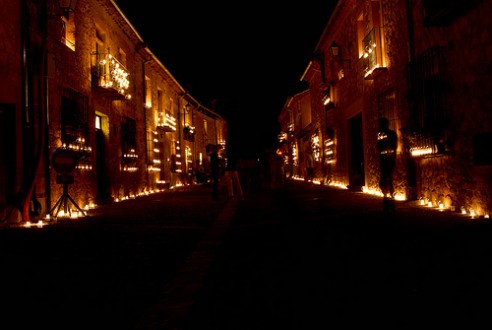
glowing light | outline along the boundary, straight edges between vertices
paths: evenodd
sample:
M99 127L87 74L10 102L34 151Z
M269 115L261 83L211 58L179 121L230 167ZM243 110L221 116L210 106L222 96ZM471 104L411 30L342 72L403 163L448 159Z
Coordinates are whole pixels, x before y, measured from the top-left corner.
M97 53L99 54L94 54L100 58L97 68L98 72L96 77L98 80L98 86L105 88L110 88L115 90L122 95L127 99L131 99L131 95L127 93L130 83L128 70L114 57L110 54L105 54Z
M415 147L410 149L410 151L411 155L415 157L420 156L431 154L435 153L434 152L434 148L432 147L427 146L425 147Z
M397 192L394 196L394 198L395 200L404 201L406 200L406 195L398 193Z
M317 162L319 162L321 158L320 141L319 135L315 133L311 137L311 145L313 153L314 160Z

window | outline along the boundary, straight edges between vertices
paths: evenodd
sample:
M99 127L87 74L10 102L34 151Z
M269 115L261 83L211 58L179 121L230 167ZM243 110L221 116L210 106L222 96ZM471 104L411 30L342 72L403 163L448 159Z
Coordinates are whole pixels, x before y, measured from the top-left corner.
M122 157L121 162L123 171L128 172L134 172L138 170L137 163L138 157L136 147L136 120L126 117L124 117L121 126L121 141Z
M116 99L131 99L131 94L129 93L130 81L129 76L130 74L123 63L126 63L126 55L124 51L120 49L117 54L110 53L110 49L106 47L106 35L102 29L96 26L95 33L95 49L91 57L91 75L92 87L103 93L107 93Z
M305 95L305 97L303 97L299 100L299 104L301 112L301 119L302 129L306 128L312 122L311 101L309 97L308 96L310 95Z
M177 118L176 117L174 109L174 102L172 98L170 98L169 101L169 115L173 117L173 118Z
M151 108L152 106L152 89L151 82L150 78L146 76L145 79L145 104L147 108Z
M60 120L62 148L74 151L78 156L76 167L79 170L92 170L92 163L90 158L91 150L89 140L88 104L88 98L70 89L62 89L61 104L61 116Z
M409 76L410 133L409 137L412 145L412 154L419 155L424 155L440 153L446 153L448 142L446 139L445 130L447 127L446 119L448 114L447 97L448 90L445 75L445 67L442 47L432 47L420 55L408 67Z
M163 101L163 91L159 89L157 92L157 109L159 113L160 113L164 112Z
M70 89L64 89L62 93L61 104L61 136L62 144L66 146L75 145L87 145L89 136L88 109L88 99L84 96Z
M73 51L75 51L75 18L74 20L75 15L73 11L70 11L68 16L62 16L63 28L62 43L66 45L67 47Z
M91 56L92 77L92 81L94 85L99 85L96 83L98 79L94 79L94 75L98 76L100 74L96 71L101 62L104 58L105 48L105 35L101 28L96 27L95 32L95 42L94 47L93 56Z
M121 125L121 145L123 154L128 153L136 153L136 120L126 117L125 117Z
M104 53L105 51L105 44L106 36L102 29L101 29L98 27L96 27L95 35L96 39L95 52L98 53Z
M126 67L127 67L127 62L126 53L120 48L118 52L118 59L121 64Z
M95 117L95 129L98 130L102 130L102 120L101 116L97 115Z
M157 104L156 121L156 126L164 126L165 122L165 115L163 107L163 101L162 103L163 94L161 90L157 90Z
M363 44L363 40L365 36L364 26L364 17L361 13L357 19L357 35L358 41L357 39L358 49L358 54L359 58L362 58L364 54Z
M432 47L415 59L409 66L410 103L411 107L412 123L414 127L421 129L437 137L442 131L447 112L447 107L445 102L446 82L444 71L444 61L442 47Z
M384 39L383 19L380 0L372 0L368 17L367 28L366 33L362 41L362 55L366 62L365 61L364 75L365 79L372 79L380 73L384 71L388 65L388 61L385 50Z

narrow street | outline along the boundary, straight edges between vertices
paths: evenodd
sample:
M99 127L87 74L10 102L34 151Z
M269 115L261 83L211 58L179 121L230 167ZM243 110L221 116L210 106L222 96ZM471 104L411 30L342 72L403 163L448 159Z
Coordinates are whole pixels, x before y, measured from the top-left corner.
M380 198L369 195L289 180L283 190L261 189L246 192L244 201L229 201L223 193L219 201L212 201L210 186L198 186L156 194L96 208L85 219L60 221L42 228L0 228L0 253L3 309L0 327L4 329L27 329L35 326L56 329L303 329L352 328L356 327L412 328L433 325L455 324L465 320L471 329L472 323L485 320L490 308L492 245L490 219L470 219L457 214L418 207L412 202L400 202L393 214L382 213Z
M289 181L285 191L275 195L273 199L264 196L247 205L240 205L209 276L190 317L189 329L346 329L373 327L392 329L454 326L463 325L470 329L489 321L492 267L492 253L491 228L488 219L469 219L456 214L418 207L413 203L400 203L395 214L381 213L381 199L363 194Z

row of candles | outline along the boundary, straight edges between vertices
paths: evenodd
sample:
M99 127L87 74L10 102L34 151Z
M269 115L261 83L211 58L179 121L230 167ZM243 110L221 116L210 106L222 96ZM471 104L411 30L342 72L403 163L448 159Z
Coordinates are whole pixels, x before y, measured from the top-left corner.
M84 212L76 209L71 209L66 212L64 210L60 210L56 216L56 218L75 219L82 218L86 216L88 211L96 208L96 204L92 202L84 206ZM134 199L141 196L146 196L155 193L161 192L161 189L152 189L154 190L144 191L138 194L133 194L114 199L115 202L119 202L127 200ZM40 220L34 223L27 221L22 227L29 228L41 228L50 223L51 223L52 214L46 214L44 221Z
M454 211L454 207L446 207L442 201L437 201L433 202L432 200L422 197L418 200L418 205L424 207L441 211L449 210ZM464 206L462 206L459 213L465 216L468 216L472 219L483 217L485 219L489 219L489 213L486 211L478 213L477 211L471 208L468 209ZM368 194L383 197L383 195L379 189L370 189L365 186L362 188L362 192ZM331 182L326 185L346 189L347 189L346 184L334 182ZM407 198L402 194L396 193L394 197L395 200L403 201ZM303 177L294 176L293 179L298 180L304 180ZM323 184L318 180L313 180L313 183L318 184Z
M443 203L439 201L436 204L429 199L421 198L419 200L418 205L432 209L436 209L440 211L449 210L452 208L446 208ZM56 217L75 219L86 216L87 212L82 212L78 210L70 210L66 213L62 210L60 210ZM160 192L160 189L154 189L156 190L144 191L138 194L134 194L121 197L123 198L115 198L115 202L120 202L125 200L134 199L140 196L144 196ZM467 210L463 205L460 209L460 214L469 216L473 219L477 217L475 210L471 209ZM382 197L382 193L376 189L369 189L364 186L361 192ZM35 227L42 228L46 223L40 220L34 224L28 222L23 226L27 228ZM343 189L347 189L346 185L342 183L331 182L326 185ZM92 202L85 205L84 210L87 211L96 207L96 205ZM395 200L405 200L405 196L401 194L395 194ZM304 177L294 176L291 179L304 181ZM488 219L489 217L489 213L484 211L483 218ZM51 219L50 214L47 214L45 219L48 223ZM323 184L318 180L313 180L313 184Z

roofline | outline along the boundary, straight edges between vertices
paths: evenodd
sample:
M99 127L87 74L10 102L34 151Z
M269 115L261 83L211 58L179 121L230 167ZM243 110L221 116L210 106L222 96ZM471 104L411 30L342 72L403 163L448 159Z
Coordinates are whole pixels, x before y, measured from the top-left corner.
M141 36L122 11L115 2L114 0L109 0L110 2L118 12L128 25L137 38L138 38L141 45L146 45L142 48L151 56L152 61L158 64L171 79L181 91L185 95L187 95L187 99L191 99L195 103L199 109L203 109L203 111L208 113L215 118L219 118L225 122L224 118L218 114L203 105L190 95L189 95L187 90L183 87L157 57L148 47Z

